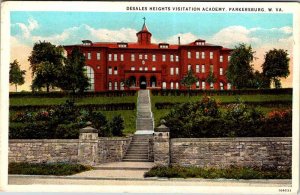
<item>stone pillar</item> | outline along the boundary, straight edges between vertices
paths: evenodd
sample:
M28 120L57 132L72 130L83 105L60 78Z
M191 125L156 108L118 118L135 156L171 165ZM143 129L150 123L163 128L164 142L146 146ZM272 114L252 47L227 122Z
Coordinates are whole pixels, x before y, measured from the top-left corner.
M80 164L89 165L93 166L93 165L97 164L98 160L98 130L91 127L91 123L88 124L88 126L80 130L79 141L78 156L78 160Z
M169 128L163 124L158 127L154 129L154 138L153 149L154 161L155 165L164 166L168 166L170 163L170 135Z

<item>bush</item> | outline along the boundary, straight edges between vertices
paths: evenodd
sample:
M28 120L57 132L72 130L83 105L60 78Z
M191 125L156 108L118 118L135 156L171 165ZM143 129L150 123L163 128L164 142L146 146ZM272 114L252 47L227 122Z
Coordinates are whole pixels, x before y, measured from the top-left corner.
M35 175L70 175L78 173L85 171L92 170L92 167L79 164L75 164L57 163L40 164L20 163L9 163L8 172L8 174L14 174Z
M200 102L185 103L175 106L167 116L163 117L167 123L165 123L170 129L170 135L172 138L213 137L277 137L285 136L283 137L291 136L292 130L292 114L291 110L283 112L276 112L268 114L268 117L264 117L261 111L254 108L250 108L241 102L234 104L228 105L226 113L221 113L219 110L219 104L213 99L209 97L204 97Z
M115 115L110 123L111 133L112 131L113 136L123 136L123 131L125 127L124 126L124 119L120 116L122 115L117 115L116 117Z
M185 178L197 178L214 179L218 178L235 179L291 179L291 170L283 171L275 170L277 169L271 170L266 170L253 168L239 167L232 167L224 169L210 168L191 167L173 166L158 166L154 167L149 171L144 174L144 177L152 177Z

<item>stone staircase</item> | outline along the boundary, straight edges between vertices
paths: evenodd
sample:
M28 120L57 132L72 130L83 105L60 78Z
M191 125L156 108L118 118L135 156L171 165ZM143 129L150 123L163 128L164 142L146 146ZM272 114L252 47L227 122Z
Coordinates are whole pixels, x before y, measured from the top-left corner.
M123 159L123 161L132 162L148 162L149 160L148 154L149 140L149 136L147 135L134 135L126 154Z
M149 139L153 135L154 131L154 122L153 115L151 111L150 93L149 90L141 90L138 92L137 109L136 130L135 134L125 155L123 159L123 161L135 162L145 162L149 161Z

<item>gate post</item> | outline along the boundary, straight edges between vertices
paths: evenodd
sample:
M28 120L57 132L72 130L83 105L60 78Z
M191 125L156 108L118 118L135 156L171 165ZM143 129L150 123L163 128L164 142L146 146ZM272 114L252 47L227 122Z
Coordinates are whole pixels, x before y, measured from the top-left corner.
M98 160L98 130L90 126L91 124L89 121L87 124L87 127L80 129L79 141L78 154L78 162L81 164L87 165L91 165L92 166L97 164Z
M168 127L167 127L163 124L160 125L160 126L154 129L154 146L153 144L154 161L155 165L162 166L168 166L170 163L170 131ZM163 123L164 121L160 122Z

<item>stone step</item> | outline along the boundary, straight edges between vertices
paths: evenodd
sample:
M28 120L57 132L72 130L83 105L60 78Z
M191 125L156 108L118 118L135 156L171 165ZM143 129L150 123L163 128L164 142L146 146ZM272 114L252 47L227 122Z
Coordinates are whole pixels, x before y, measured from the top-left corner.
M128 162L150 162L149 159L124 159L121 161Z
M130 158L139 159L142 158L140 159L144 158L148 158L148 154L128 154L123 158L127 159Z

